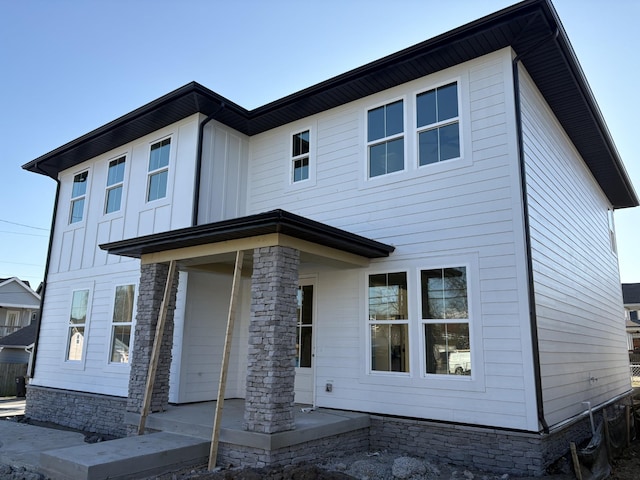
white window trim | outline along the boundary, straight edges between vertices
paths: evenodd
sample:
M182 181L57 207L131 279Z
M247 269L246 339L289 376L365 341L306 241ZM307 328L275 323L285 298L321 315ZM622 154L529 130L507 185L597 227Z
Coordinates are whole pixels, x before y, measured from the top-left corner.
M485 392L484 354L482 333L483 329L480 304L479 262L477 252L463 253L457 255L417 259L410 261L391 262L368 271L362 272L360 276L362 296L361 301L360 344L363 357L359 377L360 383L373 386L390 387L431 388L445 391L478 392ZM425 270L443 268L443 266L467 266L467 288L470 325L470 345L472 352L472 372L470 376L422 374L423 367L426 363L424 339L422 331L420 279L420 271ZM400 272L407 271L410 365L410 373L396 372L371 372L371 357L368 313L368 294L369 276L373 274Z
M93 304L93 294L95 286L94 281L87 285L75 287L70 290L64 325L66 329L65 337L65 343L63 344L62 359L62 364L65 369L84 370L86 362L90 323ZM84 326L84 339L81 356L81 360L70 360L67 358L69 347L71 327L70 318L72 308L74 292L88 290L87 307L86 318Z
M72 175L71 185L71 189L67 222L67 226L76 227L85 223L86 219L87 203L87 193L89 190L89 184L91 179L90 170L88 168L77 172ZM86 172L87 174L85 192L81 195L74 197L73 194L73 186L75 182L75 177ZM72 222L73 206L75 202L80 200L84 200L82 214L82 218L76 222Z
M366 375L370 377L395 378L408 378L413 376L414 367L412 359L414 343L412 339L411 329L412 319L411 305L412 277L408 269L404 268L391 268L367 272L365 278L365 330L366 344L365 348L366 356ZM405 273L407 282L407 319L401 320L383 320L372 322L369 318L369 276L390 273ZM372 369L371 360L371 324L382 324L386 325L401 324L406 324L408 332L408 339L409 357L408 364L409 372L404 372L382 371Z
M412 128L414 128L415 161L415 165L418 170L426 169L451 162L457 162L465 158L464 151L463 126L463 121L462 86L460 77L455 77L448 80L439 82L432 84L427 88L423 88L414 92L412 96L413 100L413 109ZM457 122L458 124L459 143L460 153L458 157L453 158L426 165L419 165L419 134L422 132L444 126ZM422 94L453 83L456 84L457 91L458 113L457 117L434 123L427 126L418 127L417 122L417 97Z
M417 264L415 273L418 314L420 353L420 377L430 386L434 388L456 388L452 385L460 385L460 388L478 391L484 391L484 363L481 310L479 306L480 291L479 274L479 261L476 254L463 254L455 258L433 259L427 262ZM429 374L425 372L426 358L426 348L424 336L424 325L430 323L443 323L436 320L425 322L422 316L421 271L457 267L466 267L469 337L472 370L470 375L438 374ZM465 323L454 321L448 323Z
M407 94L402 96L392 97L376 103L366 106L364 110L364 124L363 132L365 149L364 154L365 158L364 167L364 178L365 182L374 182L384 181L381 179L387 179L400 176L408 171L409 167L408 163L407 138L407 132L412 130L412 125L409 121L407 112L409 111ZM403 106L403 132L371 141L368 138L368 120L369 112L378 108L398 102L402 100ZM396 171L387 173L372 177L370 175L370 154L369 156L370 147L379 144L389 142L403 137L403 169Z
M612 253L617 256L618 252L617 246L617 242L615 224L615 212L613 207L609 207L607 212L608 226L609 239L610 243L610 248Z
M133 352L134 342L135 321L137 312L137 302L139 291L137 281L123 281L125 282L115 284L112 289L111 306L109 313L109 327L110 331L109 336L109 341L106 346L105 353L105 361L107 367L119 370L124 369L129 369L131 364L131 353ZM117 291L117 287L128 286L133 284L134 288L134 301L131 322L129 323L122 322L114 323L113 319L115 307L115 296ZM125 363L115 362L111 362L111 350L113 339L114 325L130 325L131 327L129 350L130 352L130 357L129 362Z
M128 153L123 153L107 160L107 170L104 202L103 215L114 216L112 215L122 214L124 201L126 196L125 187L126 180L128 171L129 157ZM109 185L108 180L109 166L111 162L121 159L124 158L124 169L122 181ZM121 188L120 208L111 212L106 211L108 204L108 198L109 192L120 186Z
M171 167L175 146L173 135L171 134L149 142L147 150L146 165L147 176L146 177L146 186L144 192L144 203L149 204L159 202L168 202L168 198L170 197L171 173ZM149 170L149 163L151 156L151 149L153 145L163 142L168 139L170 140L170 146L168 164L165 166L153 170ZM149 189L152 176L156 175L165 171L167 172L167 182L165 196L151 200L149 200Z
M289 161L289 165L287 169L288 177L286 184L288 190L298 190L316 186L316 132L315 125L310 124L296 129L290 130L287 139L287 153ZM297 157L293 157L292 144L292 140L294 135L301 133L309 130L309 151L307 155L309 166L308 171L309 175L307 179L294 182L294 159L302 158L306 155L301 155Z

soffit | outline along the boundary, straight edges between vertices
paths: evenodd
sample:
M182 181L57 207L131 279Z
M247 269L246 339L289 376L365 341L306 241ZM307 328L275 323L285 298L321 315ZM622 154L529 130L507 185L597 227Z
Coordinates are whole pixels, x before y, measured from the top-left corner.
M638 199L557 14L548 0L527 0L461 27L253 110L249 111L195 82L179 89L24 165L25 169L57 178L59 172L166 126L195 113L214 114L217 120L242 133L251 136L367 96L509 46L519 55L526 53L522 59L524 65L612 204L616 208L638 206ZM557 30L556 39L550 36Z

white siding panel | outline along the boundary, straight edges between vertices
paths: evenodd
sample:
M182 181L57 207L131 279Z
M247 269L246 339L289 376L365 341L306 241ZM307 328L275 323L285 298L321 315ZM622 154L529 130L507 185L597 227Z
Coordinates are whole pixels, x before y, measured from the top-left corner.
M316 334L316 404L323 406L537 430L526 298L526 283L512 93L509 49L301 121L299 126L315 125L316 184L311 188L290 189L288 185L288 136L298 125L290 125L251 138L247 214L281 208L397 247L391 257L372 262L371 272L408 270L410 282L412 371L408 376L371 375L367 372L366 270L319 271L317 289L318 310ZM452 265L460 258L477 258L477 270L470 273L476 280L472 293L478 305L474 321L478 363L472 383L469 378L431 379L421 377L417 282L419 267L438 260ZM415 93L454 80L460 82L463 159L417 168L413 107ZM369 180L364 179L366 168L366 109L397 98L405 99L406 171ZM333 382L333 392L325 393L324 384Z
M245 182L248 157L248 138L233 130L213 120L205 126L203 140L203 157L200 180L199 224L208 223L236 217L242 215L244 211L246 192Z
M607 212L609 205L587 168L530 79L523 70L521 77L522 107L531 239L545 414L548 424L553 425L582 412L581 402L589 401L596 405L628 390L630 386L624 329L621 312L620 283L616 257L610 248Z
M137 261L129 261L119 264L117 269L111 266L90 269L90 276L81 276L76 272L63 275L52 275L47 288L35 369L35 375L32 382L36 385L120 396L126 396L128 391L129 365L109 364L109 356L112 310L116 285L131 283L137 284L139 277L139 265ZM85 355L82 361L76 362L65 361L72 290L86 288L90 290L87 325L85 332Z

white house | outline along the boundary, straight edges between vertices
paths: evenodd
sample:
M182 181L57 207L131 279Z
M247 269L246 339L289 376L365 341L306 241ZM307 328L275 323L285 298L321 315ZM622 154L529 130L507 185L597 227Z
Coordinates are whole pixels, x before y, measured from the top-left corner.
M24 165L24 169L52 177L58 186L36 358L27 398L27 416L119 435L126 434L125 412L140 413L155 328L170 265L180 272L168 289L169 311L151 409L216 399L236 251L244 254L225 397L245 399L245 430L271 435L294 429L293 402L372 414L366 440L369 447L435 455L453 462L469 461L468 449L481 467L499 471L538 474L584 432L584 401L599 409L623 400L631 391L612 211L639 205L637 197L555 10L547 0L529 0L251 111L193 82ZM80 396L86 409L64 415ZM273 450L273 463L285 461Z

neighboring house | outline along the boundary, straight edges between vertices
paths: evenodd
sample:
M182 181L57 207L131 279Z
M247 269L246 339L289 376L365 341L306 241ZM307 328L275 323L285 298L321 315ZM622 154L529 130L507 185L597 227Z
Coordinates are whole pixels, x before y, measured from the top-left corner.
M225 396L245 399L245 429L268 436L293 429L293 402L370 413L372 434L360 439L370 448L437 456L457 464L473 460L486 469L537 474L587 433L584 401L598 409L626 399L631 390L612 214L615 209L638 206L637 197L555 10L546 0L529 0L254 110L247 110L193 82L24 165L24 169L49 176L59 183L33 378L28 388L27 416L65 424L67 411L86 428L122 435L127 431L124 412L140 413L155 329L167 277L175 264L180 273L169 283L168 312L151 409L216 399L236 251L245 252ZM282 462L291 458L275 447L241 449L243 462ZM82 410L68 409L81 400Z
M24 327L9 335L0 339L0 363L23 364L30 364L31 354L37 335L37 323L33 323L28 326Z
M36 320L40 306L40 295L32 290L28 282L22 281L15 277L0 279L0 339L15 332L20 329L29 325Z
M640 353L640 320L639 316L640 312L640 283L634 283L632 284L622 284L622 291L625 313L625 321L628 338L628 345L629 351L633 351L636 353Z

